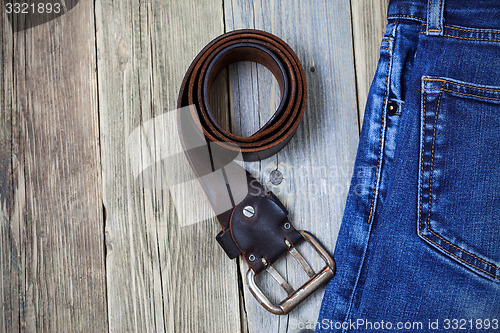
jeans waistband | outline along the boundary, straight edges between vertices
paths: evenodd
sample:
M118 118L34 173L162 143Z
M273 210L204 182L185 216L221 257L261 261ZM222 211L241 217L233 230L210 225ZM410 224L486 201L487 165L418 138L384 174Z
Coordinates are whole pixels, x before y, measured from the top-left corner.
M434 35L442 34L442 27L444 24L448 25L461 26L482 29L500 29L500 0L399 0L390 0L388 11L388 19L405 19L418 21L427 25L427 34Z

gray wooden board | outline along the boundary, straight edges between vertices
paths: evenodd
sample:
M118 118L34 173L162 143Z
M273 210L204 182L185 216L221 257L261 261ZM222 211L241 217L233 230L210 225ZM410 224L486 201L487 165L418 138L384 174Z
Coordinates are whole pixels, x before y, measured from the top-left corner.
M9 23L3 14L0 18L0 40L1 48L0 59L1 73L2 77L0 81L0 205L0 235L1 239L0 248L1 281L0 298L2 309L0 320L0 328L1 332L19 331L20 313L20 282L21 274L19 262L23 259L19 242L20 234L19 226L22 213L18 210L24 207L24 183L23 174L17 170L14 176L14 159L18 160L19 149L15 149L15 144L13 138L19 138L19 131L18 126L14 127L13 123L16 116L16 107L13 68L13 34ZM16 167L20 163L16 161Z
M355 60L357 93L360 124L362 123L364 111L369 90L376 68L379 56L379 49L382 37L385 31L386 19L386 14L389 0L351 0L352 20L353 37Z
M107 273L109 324L110 332L237 332L241 328L237 268L234 262L229 261L214 239L219 227L215 219L183 227L178 220L178 213L171 200L168 189L141 187L134 177L129 159L143 163L149 158L146 143L140 145L138 151L126 144L128 137L136 128L161 115L175 109L179 87L189 64L205 44L223 32L221 1L142 1L138 2L97 0L96 5L98 64L100 103L102 171L106 214ZM153 147L170 144L162 139L164 132L153 132L147 144ZM188 213L197 202L186 201L181 213Z
M13 33L2 10L0 22L2 55L1 64L2 79L0 85L2 114L0 118L1 140L0 232L1 236L0 257L2 286L0 293L2 312L0 319L0 330L4 332L102 332L107 330L105 271L104 261L98 127L97 80L95 70L94 10L92 0L81 0L77 8L49 22L30 29Z

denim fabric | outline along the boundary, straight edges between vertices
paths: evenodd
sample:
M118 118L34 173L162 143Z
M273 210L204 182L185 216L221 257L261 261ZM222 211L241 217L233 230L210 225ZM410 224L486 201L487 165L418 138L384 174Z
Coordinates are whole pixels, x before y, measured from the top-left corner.
M380 59L368 99L350 191L334 255L337 262L337 274L327 286L319 318L315 326L317 332L383 332L400 329L412 332L500 332L500 0L392 0L389 6L387 27L380 49Z

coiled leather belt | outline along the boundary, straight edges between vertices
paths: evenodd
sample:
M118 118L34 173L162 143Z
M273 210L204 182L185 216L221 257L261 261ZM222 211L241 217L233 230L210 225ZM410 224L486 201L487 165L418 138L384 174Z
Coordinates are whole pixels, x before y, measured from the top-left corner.
M257 180L234 161L241 154L244 160L251 161L260 160L271 156L283 148L294 134L304 112L307 93L304 71L295 53L284 41L267 32L255 30L238 30L220 36L211 42L199 53L190 66L182 83L178 100L179 116L179 130L186 155L216 212L223 230L217 235L216 239L231 259L241 255L250 267L247 276L247 282L252 293L266 309L276 314L287 313L324 283L334 276L335 262L322 245L309 232L296 230L287 218L288 213L285 207L272 192L267 192ZM250 137L237 136L223 129L217 122L210 108L209 97L212 84L222 69L238 61L249 61L262 64L272 72L280 87L281 100L278 108L269 121ZM286 252L290 252L302 266L311 279L295 291L271 265ZM288 293L288 297L279 304L272 303L255 282L255 277L264 270L268 271ZM308 241L327 265L317 274L294 247L304 239ZM191 142L199 139L197 133L205 138L208 149L199 149ZM227 202L229 197L231 209L221 209L221 202Z

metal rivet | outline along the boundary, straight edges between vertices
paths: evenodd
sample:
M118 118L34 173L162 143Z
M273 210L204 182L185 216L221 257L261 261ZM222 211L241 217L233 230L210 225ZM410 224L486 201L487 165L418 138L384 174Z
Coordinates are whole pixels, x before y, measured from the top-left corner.
M252 262L255 261L256 258L255 255L252 254L248 256L248 260Z
M287 221L284 225L284 228L288 230L289 229L291 228L291 224L288 222Z
M281 184L281 183L283 179L283 175L281 171L277 169L271 171L270 176L270 181L273 185L277 185Z
M389 101L388 104L388 114L392 116L398 114L398 111L399 107L397 103L392 101Z
M316 70L314 66L311 66L310 69L311 72L315 72L315 70Z
M267 266L268 264L267 260L265 258L261 258L261 261L264 266Z
M248 218L254 217L255 211L253 207L249 205L250 206L245 206L243 209L243 215Z

